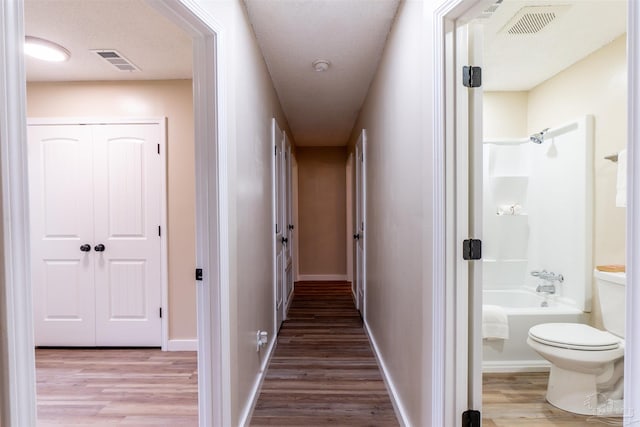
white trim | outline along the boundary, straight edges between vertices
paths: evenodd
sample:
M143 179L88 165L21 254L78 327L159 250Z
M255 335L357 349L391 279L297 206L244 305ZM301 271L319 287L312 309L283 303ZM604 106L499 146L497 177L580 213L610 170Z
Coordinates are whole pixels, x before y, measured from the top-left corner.
M255 407L259 397L261 388L266 376L268 365L273 355L277 340L277 336L273 336L265 357L262 362L261 367L260 374L257 376L248 399L247 404L240 417L239 426L248 427L250 424Z
M371 344L373 351L375 357L381 370L383 380L390 396L396 417L401 427L406 427L411 426L406 410L403 405L396 388L388 372L389 372L381 355L375 339L371 333L366 319L363 323L365 332L367 335Z
M26 86L22 48L24 39L23 15L23 1L2 1L0 5L0 135L1 211L0 236L2 240L2 257L0 261L0 365L0 425L11 426L36 426L36 402L34 345L31 313L32 309L29 262L28 197L26 126Z
M482 368L483 373L514 373L537 372L549 372L551 365L547 360L519 360L517 361L483 361Z
M627 283L626 288L626 330L624 378L624 412L625 416L624 425L628 426L640 424L640 334L638 328L640 328L640 282L638 274L640 270L640 170L640 150L637 145L640 140L640 88L637 78L640 67L640 6L637 1L629 0L628 5L627 46L627 65L628 98L627 115L628 120L627 145L627 193L626 272Z
M298 281L347 281L347 274L323 274L319 275L311 274L300 274L298 277Z
M198 351L198 339L169 339L167 345L166 351Z
M196 265L203 269L203 280L197 283L198 362L199 422L200 427L231 425L230 333L229 288L227 152L227 99L226 46L225 33L221 24L194 0L146 0L149 4L193 37L193 54L194 120L196 187Z
M161 164L159 181L160 187L160 226L162 231L160 237L160 270L161 304L163 315L161 319L161 331L160 342L163 352L168 350L169 317L170 317L168 297L168 248L167 201L168 197L167 180L167 134L166 130L167 124L167 117L140 118L104 117L34 117L27 119L27 126L78 125L86 125L105 124L109 125L128 124L158 124L160 131L160 151L159 155Z

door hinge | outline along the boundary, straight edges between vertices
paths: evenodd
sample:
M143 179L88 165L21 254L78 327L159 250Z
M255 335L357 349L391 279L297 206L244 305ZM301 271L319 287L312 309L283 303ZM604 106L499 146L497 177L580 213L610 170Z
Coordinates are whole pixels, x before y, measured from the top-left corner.
M157 154L160 154L160 145L158 142L157 147Z
M481 87L482 83L482 72L481 67L469 66L463 66L463 86L470 88L476 88Z
M482 241L478 239L468 239L463 241L463 260L480 260L482 256Z
M481 427L481 415L480 411L474 410L467 410L462 413L462 427Z
M277 146L274 146L274 155L277 156Z
M200 268L196 268L195 273L195 280L198 281L202 281L203 279L203 270Z
M161 236L161 227L159 224L158 229L158 236Z
M162 307L160 307L159 310L159 317L162 318Z

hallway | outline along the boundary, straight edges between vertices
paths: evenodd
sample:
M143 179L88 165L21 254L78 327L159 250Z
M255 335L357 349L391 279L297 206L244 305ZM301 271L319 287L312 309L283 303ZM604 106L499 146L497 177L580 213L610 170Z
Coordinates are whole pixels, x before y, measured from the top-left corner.
M251 426L277 425L282 426L397 426L396 417L378 366L374 356L360 316L354 305L349 282L297 282L295 289L295 294L288 316L280 331L276 349L270 363L252 419Z

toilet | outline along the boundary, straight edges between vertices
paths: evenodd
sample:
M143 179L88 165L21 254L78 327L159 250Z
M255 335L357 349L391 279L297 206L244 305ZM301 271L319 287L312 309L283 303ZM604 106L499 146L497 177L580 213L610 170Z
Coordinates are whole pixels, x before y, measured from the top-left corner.
M605 332L584 324L570 323L547 323L534 326L529 330L527 344L534 350L551 363L551 367L546 397L547 401L558 408L577 414L587 415L610 416L623 415L623 369L625 306L625 274L596 271L594 273L599 293L599 298Z

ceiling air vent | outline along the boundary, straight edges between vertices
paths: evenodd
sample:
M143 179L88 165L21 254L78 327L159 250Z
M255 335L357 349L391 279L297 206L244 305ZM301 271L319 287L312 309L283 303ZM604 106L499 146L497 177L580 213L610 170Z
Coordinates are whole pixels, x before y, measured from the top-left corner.
M520 9L508 23L503 28L501 32L512 35L526 35L537 34L545 28L561 15L570 6L530 6Z
M141 70L137 67L130 61L118 52L114 50L92 50L93 54L94 53L120 71L128 71L130 72L139 71Z

